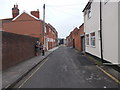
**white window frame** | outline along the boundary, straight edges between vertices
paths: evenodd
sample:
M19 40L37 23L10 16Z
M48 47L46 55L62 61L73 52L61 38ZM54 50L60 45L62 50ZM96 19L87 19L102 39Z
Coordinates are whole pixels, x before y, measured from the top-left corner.
M91 42L90 40L90 42L92 47L96 47L96 43L95 32L93 32L91 33L90 34L91 39L90 37ZM94 33L94 37L92 34Z
M89 46L90 42L89 44L89 34L86 34L86 46Z
M98 32L98 38L100 41L100 29Z
M90 19L92 15L91 14L91 6L90 4L88 11L88 19Z

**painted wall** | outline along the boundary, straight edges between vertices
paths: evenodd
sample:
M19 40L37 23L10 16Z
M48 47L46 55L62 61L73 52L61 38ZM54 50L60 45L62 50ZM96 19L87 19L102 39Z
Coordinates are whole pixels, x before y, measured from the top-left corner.
M118 20L118 3L116 2L111 2L111 0L110 0L105 4L103 1L102 6L102 29L103 45L103 56L104 60L108 61L114 64L118 64L119 63L118 60L118 25L119 27ZM100 46L100 39L99 35L100 36L98 31L100 30L100 2L94 2L95 1L97 0L93 0L93 3L92 2L91 9L92 7L91 14L91 18L89 19L88 20L87 13L84 18L85 23L84 27L86 35L87 34L89 34L89 44L91 43L90 40L90 34L91 32L95 32L95 37L96 45L97 46L93 47L90 45L86 46L86 52L87 52L98 57L100 57L101 53ZM120 6L119 7L120 9Z
M89 45L86 45L86 40L85 43L85 48L86 52L87 52L96 56L99 57L101 56L100 51L100 45L99 32L98 32L100 29L100 23L99 25L100 19L99 20L100 14L100 3L98 2L93 2L91 5L91 18L88 18L88 14L87 13L84 17L84 28L85 34L89 34ZM95 45L96 43L95 47L92 47L91 44L90 37L90 33L93 33L91 32L95 32Z
M120 64L120 46L119 48L120 44L120 1L118 4L118 13L119 11L118 16L118 39L119 37L118 42L119 42L118 45L118 57L119 61L118 61Z
M105 4L103 2L102 9L103 7L102 12L102 17L103 21L102 25L103 33L102 32L103 38L103 54L104 60L111 62L114 64L118 64L118 3L116 2L109 2Z

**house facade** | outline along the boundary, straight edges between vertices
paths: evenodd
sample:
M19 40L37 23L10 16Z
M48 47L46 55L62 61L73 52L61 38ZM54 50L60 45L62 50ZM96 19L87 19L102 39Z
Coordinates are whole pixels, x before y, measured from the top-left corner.
M86 6L83 11L84 13L84 21L85 39L85 50L86 52L99 58L101 58L109 63L116 64L120 64L120 62L118 62L118 29L118 17L119 19L118 11L120 11L119 8L120 3L119 5L120 0L117 0L113 2L113 0L95 0L90 0Z
M67 46L72 47L80 51L84 51L85 50L84 41L85 43L84 32L84 24L83 24L78 28L76 27L70 34L67 38L66 36Z
M118 4L118 9L119 7L118 12L118 17L119 15L118 20L118 34L119 34L118 38L120 38L120 1ZM120 46L120 39L118 39L118 46ZM120 58L120 54L118 53L118 58ZM118 51L119 52L120 52L120 49L118 47ZM119 62L120 64L120 61Z
M58 34L58 32L56 30L51 24L47 24L46 27L46 39L48 40L46 40L48 44L48 49L51 49L57 46L58 42L57 44L58 40L57 42Z
M43 26L43 21L40 19L39 10L35 11L31 11L30 14L24 11L23 13L19 14L19 12L18 5L14 5L13 9L12 7L12 12L13 18L6 19L2 19L1 21L2 23L1 22L2 26L2 31L4 31L18 34L32 36L30 37L35 37L39 38L39 39L42 45L43 44L45 39L45 46L47 50L53 48L53 46L50 48L49 49L50 45L48 41L47 41L49 37L53 35L53 34L56 36L51 37L51 39L56 40L57 38L57 32L54 27L54 32L50 33L47 33L46 30L44 35ZM45 30L48 28L46 27L50 24L45 23L46 25ZM55 40L54 43L56 42ZM53 29L52 30L53 32ZM54 46L55 48L55 45Z
M29 13L24 12L23 13L17 16L16 18L12 19L12 21L11 22L7 22L3 23L3 29L4 31L18 34L26 35L34 37L40 38L41 43L43 40L43 33L42 35L43 31L43 22L42 21L38 19L33 17L34 16L27 14Z
M69 47L73 47L73 42L72 31L69 36L66 37L66 45Z

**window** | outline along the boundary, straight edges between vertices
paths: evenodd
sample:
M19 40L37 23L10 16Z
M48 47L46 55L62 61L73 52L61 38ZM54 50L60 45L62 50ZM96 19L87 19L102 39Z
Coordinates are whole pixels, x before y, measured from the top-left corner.
M47 31L46 30L47 30L45 26L45 31L44 30L45 34Z
M91 18L91 5L88 10L88 18Z
M95 32L94 32L92 33L91 34L91 46L95 47Z
M89 34L87 34L86 37L86 45L89 45Z

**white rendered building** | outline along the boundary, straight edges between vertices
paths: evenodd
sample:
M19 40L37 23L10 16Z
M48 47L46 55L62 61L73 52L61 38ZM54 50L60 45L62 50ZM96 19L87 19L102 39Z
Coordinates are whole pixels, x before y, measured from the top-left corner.
M120 0L90 0L86 6L83 11L84 13L84 21L85 39L85 51L90 54L109 62L113 64L120 64L120 62L118 58L118 30L120 30L120 23L119 25L120 19L117 18L120 18Z

